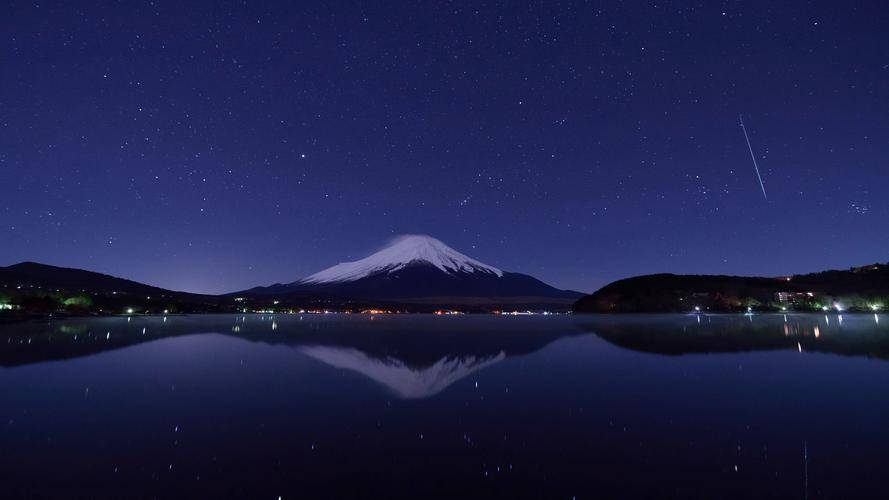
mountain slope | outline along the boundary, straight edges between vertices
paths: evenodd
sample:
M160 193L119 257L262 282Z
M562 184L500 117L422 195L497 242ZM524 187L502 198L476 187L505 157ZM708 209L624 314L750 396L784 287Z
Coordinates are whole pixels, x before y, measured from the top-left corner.
M399 238L382 250L358 261L342 263L291 283L254 288L240 293L252 295L319 294L331 296L367 299L397 300L403 302L424 302L437 301L442 304L476 303L485 302L490 303L556 304L570 302L582 296L579 292L560 290L530 276L519 273L506 272L471 258L449 247L437 239L427 236L413 235Z
M0 284L8 287L41 288L52 290L81 291L99 293L117 293L155 295L180 293L100 273L78 269L61 267L31 262L23 262L6 267L0 267Z
M32 262L23 262L6 267L0 267L0 302L8 302L17 307L18 311L6 311L5 317L20 316L26 317L32 314L83 313L162 312L220 312L234 308L226 306L227 299L217 297L168 290L100 273L77 269L60 267Z

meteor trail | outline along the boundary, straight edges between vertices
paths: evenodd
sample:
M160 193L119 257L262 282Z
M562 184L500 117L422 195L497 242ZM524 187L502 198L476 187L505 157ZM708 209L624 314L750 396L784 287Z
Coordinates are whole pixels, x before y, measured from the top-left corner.
M739 113L739 122L744 134L748 147L754 166L758 180L759 181L764 199L768 199L756 160L745 126L744 126L742 117Z

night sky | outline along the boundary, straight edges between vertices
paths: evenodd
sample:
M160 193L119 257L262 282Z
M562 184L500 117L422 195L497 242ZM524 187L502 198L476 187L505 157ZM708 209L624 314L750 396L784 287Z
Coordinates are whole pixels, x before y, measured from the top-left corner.
M816 2L278 2L5 2L0 30L0 266L28 260L100 271L174 289L216 293L296 279L341 261L359 259L401 233L429 233L472 257L506 270L530 273L556 286L589 291L620 277L653 272L758 274L775 275L889 261L889 9L884 1L840 2ZM742 112L769 197L764 200L738 119Z

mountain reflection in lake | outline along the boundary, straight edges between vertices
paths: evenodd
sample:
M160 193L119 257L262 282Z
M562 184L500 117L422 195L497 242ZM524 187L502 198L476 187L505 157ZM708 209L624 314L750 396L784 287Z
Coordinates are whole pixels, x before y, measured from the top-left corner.
M0 476L8 497L115 497L232 496L253 498L453 496L660 498L838 498L887 496L889 487L881 480L889 455L882 444L887 437L889 362L889 315L826 315L685 316L667 315L561 317L298 315L123 317L0 325Z

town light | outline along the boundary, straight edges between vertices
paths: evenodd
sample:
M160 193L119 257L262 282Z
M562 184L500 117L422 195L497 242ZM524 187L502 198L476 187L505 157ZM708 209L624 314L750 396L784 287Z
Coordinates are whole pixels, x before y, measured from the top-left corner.
M134 310L131 308L127 308L126 310L126 314L133 314Z

